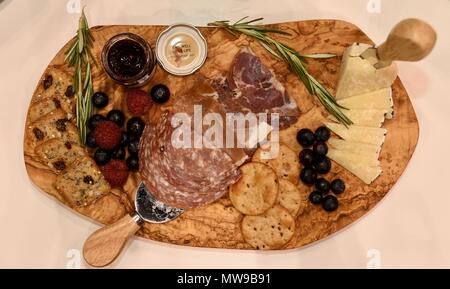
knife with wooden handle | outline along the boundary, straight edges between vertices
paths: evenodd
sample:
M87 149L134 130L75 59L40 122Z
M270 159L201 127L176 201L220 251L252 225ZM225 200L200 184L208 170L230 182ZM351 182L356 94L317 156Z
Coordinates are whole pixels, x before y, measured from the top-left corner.
M420 19L410 19L406 19L397 24L390 33L386 41L378 47L374 48L379 61L375 66L378 68L387 67L394 61L408 61L413 62L421 60L430 54L436 43L437 39L437 35L434 29L427 23L421 20ZM369 49L361 55L364 59L373 53L372 49Z
M112 263L120 254L129 239L142 227L145 222L161 224L169 222L179 217L185 211L182 209L171 207L155 199L151 193L146 189L144 183L141 183L136 191L135 204L135 212L124 217L115 223L104 227L93 233L85 242L83 249L83 255L86 262L93 267L103 267Z

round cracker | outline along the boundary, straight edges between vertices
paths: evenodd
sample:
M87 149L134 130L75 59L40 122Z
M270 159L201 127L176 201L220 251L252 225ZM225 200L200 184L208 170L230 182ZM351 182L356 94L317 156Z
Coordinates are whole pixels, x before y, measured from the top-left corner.
M279 187L277 175L269 166L257 162L253 163L248 163L240 168L242 175L238 182L237 182L230 187L230 199L235 208L242 213L248 215L258 215L263 213L275 204L278 194Z
M265 148L259 148L255 153L252 159L253 162L260 162L268 165L274 169L280 179L284 179L289 181L294 184L298 184L301 167L298 159L298 155L291 149L286 145L280 142L278 153L276 157L272 159L268 159L264 158L264 154L268 154L269 150Z
M241 228L244 240L254 248L258 250L265 250L280 249L290 241L294 234L295 230L295 221L291 214L284 208L278 205L276 205L260 216L245 216L242 222L242 226Z
M300 209L302 205L301 194L297 186L286 180L280 178L279 185L279 191L277 203L286 209L287 209L290 214L295 217L299 214Z

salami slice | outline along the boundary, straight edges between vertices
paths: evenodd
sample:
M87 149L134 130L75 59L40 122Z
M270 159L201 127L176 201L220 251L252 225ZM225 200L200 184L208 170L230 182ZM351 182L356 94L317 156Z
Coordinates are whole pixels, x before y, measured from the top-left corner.
M147 187L152 191L156 198L169 205L187 209L204 205L215 201L226 193L228 186L236 182L240 175L237 166L226 152L220 149L194 148L173 148L171 141L171 136L175 128L171 124L173 113L165 112L155 126L148 125L144 131L140 145L140 166L141 174Z

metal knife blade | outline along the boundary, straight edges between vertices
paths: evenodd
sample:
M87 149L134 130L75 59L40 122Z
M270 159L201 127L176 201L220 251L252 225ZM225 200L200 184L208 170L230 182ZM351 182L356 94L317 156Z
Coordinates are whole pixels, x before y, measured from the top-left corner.
M147 222L160 224L169 222L179 217L184 211L184 209L177 208L169 206L158 200L147 190L143 182L141 182L136 192L135 203L135 210L143 220Z

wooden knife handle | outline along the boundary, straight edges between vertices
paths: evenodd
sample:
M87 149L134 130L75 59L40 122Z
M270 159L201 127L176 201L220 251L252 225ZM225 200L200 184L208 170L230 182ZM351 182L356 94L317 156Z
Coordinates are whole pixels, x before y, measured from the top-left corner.
M127 242L140 228L143 222L137 214L127 215L115 223L104 227L95 232L85 241L83 249L83 255L86 262L93 267L103 267L112 263L119 255Z
M397 24L390 33L386 42L379 46L377 50L379 59L386 62L398 60L399 61L418 61L426 57L433 49L436 43L437 35L434 29L430 25L419 19L406 19Z

